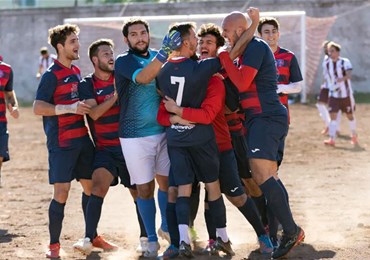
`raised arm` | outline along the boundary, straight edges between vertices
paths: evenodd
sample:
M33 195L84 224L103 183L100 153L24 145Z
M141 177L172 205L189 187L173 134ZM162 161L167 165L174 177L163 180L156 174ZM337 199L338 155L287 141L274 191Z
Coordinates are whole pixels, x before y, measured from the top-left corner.
M164 37L161 48L155 58L144 68L136 75L135 80L137 83L146 84L150 83L158 74L164 62L166 62L169 55L172 51L176 49L180 46L182 41L180 33L176 31L172 31Z
M258 26L259 20L259 9L257 8L252 7L248 8L247 13L251 19L252 23L249 27L241 36L229 53L230 59L233 60L242 54L248 44L252 39Z

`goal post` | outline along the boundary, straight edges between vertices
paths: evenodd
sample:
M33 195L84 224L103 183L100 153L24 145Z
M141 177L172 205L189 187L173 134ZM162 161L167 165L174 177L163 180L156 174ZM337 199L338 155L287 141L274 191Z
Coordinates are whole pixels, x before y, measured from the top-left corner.
M119 54L127 47L123 45L122 26L123 22L132 17L96 17L92 18L69 18L64 20L65 23L77 24L81 30L80 35L81 51L80 53L81 57L77 64L81 70L83 76L92 71L92 66L87 55L87 50L90 43L100 38L109 38L113 40L115 44L115 55ZM306 78L307 74L306 67L306 13L303 11L279 11L277 12L261 12L259 17L271 16L277 18L280 24L280 36L279 45L292 51L296 56L298 60L304 80L303 81L301 96L301 102L306 104L308 89L306 85ZM159 48L163 38L167 32L170 24L177 22L191 21L196 23L198 27L204 23L214 23L220 26L223 19L228 14L224 13L220 14L205 14L183 15L153 16L139 16L149 22L151 39L150 48Z

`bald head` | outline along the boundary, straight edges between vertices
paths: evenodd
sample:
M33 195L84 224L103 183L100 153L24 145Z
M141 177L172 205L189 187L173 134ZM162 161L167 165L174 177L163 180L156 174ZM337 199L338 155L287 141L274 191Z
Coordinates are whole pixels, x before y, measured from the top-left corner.
M248 23L247 19L243 13L236 11L234 11L225 17L222 23L222 24L227 23L229 23L236 27L239 27L245 30L248 28Z
M242 33L248 29L248 22L246 17L243 13L235 11L226 16L222 22L222 27L223 31L222 35L225 37L231 47L234 46L235 42L238 40Z

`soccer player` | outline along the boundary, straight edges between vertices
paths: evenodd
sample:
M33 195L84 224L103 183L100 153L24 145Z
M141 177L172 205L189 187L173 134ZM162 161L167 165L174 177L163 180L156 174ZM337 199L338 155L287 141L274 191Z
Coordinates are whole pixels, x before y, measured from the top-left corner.
M122 184L129 189L132 196L136 201L137 194L135 186L130 184L130 177L123 156L118 135L119 110L120 108L117 102L117 96L114 85L114 60L113 51L114 43L109 39L100 39L93 42L89 47L88 53L91 61L94 67L94 73L87 76L80 82L78 88L80 100L85 100L85 103L91 106L91 110L87 117L89 128L95 144L95 148L94 171L92 177L92 192L87 206L85 238L78 241L72 246L76 249L87 255L91 253L93 246L97 246L107 251L118 250L117 246L105 240L96 234L96 230L101 214L103 202L110 186L118 183L119 178ZM146 240L146 232L142 222L140 214L137 209L138 218L140 226L140 241ZM145 246L142 241L140 248Z
M325 124L325 128L321 131L321 134L326 135L328 134L329 130L330 117L329 112L327 106L328 106L329 94L328 83L325 78L325 74L326 66L328 59L329 59L328 46L331 41L324 41L323 43L324 59L322 63L323 72L324 76L323 83L321 86L320 91L318 98L318 101L316 105L319 111L319 115L323 120ZM336 121L337 119L337 136L340 130L341 115L341 111L338 111Z
M55 49L58 55L58 59L54 61L54 63L44 74L41 79L33 106L34 114L43 116L43 121L44 129L47 139L47 146L49 154L49 183L53 185L54 190L53 197L49 207L49 224L50 242L49 249L45 256L49 258L59 258L60 246L60 237L64 215L64 210L72 180L77 179L83 187L82 200L82 206L85 217L86 215L86 208L91 191L91 181L92 167L94 155L94 147L89 137L87 128L85 125L83 116L91 111L91 106L79 100L78 85L81 78L79 68L72 64L73 60L79 59L79 51L80 45L78 35L80 30L76 25L66 24L54 27L49 29L49 42Z
M148 235L148 247L143 257L156 257L160 248L155 228L155 218L156 210L154 198L155 177L159 185L158 192L159 207L161 212L162 223L158 233L161 237L169 240L166 219L167 191L168 187L168 176L170 165L164 128L158 124L156 117L160 101L160 96L156 90L155 77L168 57L169 53L181 43L180 34L175 32L165 36L160 51L149 50L150 36L148 23L142 19L132 18L124 23L122 31L125 43L127 43L129 50L118 56L115 63L115 77L120 106L119 135L122 149L131 180L131 184L136 184L138 193L137 204Z
M260 187L265 196L267 203L283 227L284 233L279 247L273 252L272 257L277 258L284 256L296 245L300 243L304 238L304 232L294 221L282 186L275 180L274 176L282 159L284 143L288 128L287 110L280 102L276 92L277 84L277 74L274 57L268 45L262 39L254 38L248 45L239 61L241 66L235 67L228 54L224 52L219 55L222 64L231 80L239 90L241 106L244 110L246 117L247 139L248 151L247 155L249 162L253 178ZM244 15L239 12L233 12L226 16L222 23L223 35L229 42L232 47L242 33L247 29L248 23Z
M327 145L335 146L335 140L338 124L336 119L339 111L346 113L348 119L351 132L351 142L354 146L358 144L356 128L356 121L354 116L355 104L351 83L352 65L349 59L340 56L341 45L331 41L328 46L329 54L330 57L325 64L325 78L328 83L329 95L328 109L330 114L329 133L329 138L323 142Z
M49 54L48 49L47 47L43 47L40 49L39 68L35 78L40 79L41 77L46 71L56 58L54 54Z
M281 47L278 44L280 33L279 31L280 25L276 18L272 17L261 17L257 30L261 38L267 42L271 49L274 55L278 72L278 77L277 92L279 96L281 103L287 108L288 112L288 120L289 118L288 94L292 94L301 92L301 84L303 79L301 73L296 56L291 51Z
M16 119L19 117L18 103L15 92L13 89L13 71L10 65L5 63L0 59L0 187L1 185L1 173L2 163L7 161L11 158L9 156L8 145L8 141L9 137L7 127L6 108L7 108L11 116Z

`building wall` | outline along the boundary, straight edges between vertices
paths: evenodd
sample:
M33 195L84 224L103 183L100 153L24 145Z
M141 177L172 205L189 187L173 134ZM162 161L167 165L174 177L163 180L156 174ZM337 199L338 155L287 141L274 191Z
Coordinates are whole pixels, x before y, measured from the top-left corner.
M217 1L172 3L150 4L141 3L124 5L118 4L114 5L96 6L45 8L9 10L0 10L0 53L6 62L12 65L15 77L14 85L18 98L28 102L33 100L38 83L35 77L38 67L39 47L47 45L48 28L62 23L65 18L98 17L108 17L123 16L192 14L225 13L235 10L242 10L246 1L242 1L227 1L223 2ZM351 60L354 68L353 75L353 86L356 91L363 92L370 92L370 77L367 72L370 65L369 53L370 49L370 0L363 1L357 0L260 0L257 7L262 11L278 11L305 10L308 16L317 17L338 16L329 33L329 39L339 42L342 46L342 56L347 57ZM321 73L318 73L316 81L316 93L321 81ZM87 50L80 50L84 55Z

